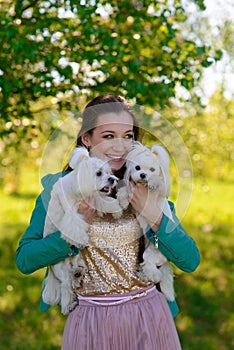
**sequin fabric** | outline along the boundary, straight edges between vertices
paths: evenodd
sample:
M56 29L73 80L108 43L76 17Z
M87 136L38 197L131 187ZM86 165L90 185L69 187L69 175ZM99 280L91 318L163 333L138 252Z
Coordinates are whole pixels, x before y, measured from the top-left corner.
M139 224L133 214L129 210L124 212L123 216L119 219L114 219L109 213L102 217L95 216L88 232L89 238L89 245L80 251L87 266L87 271L83 278L82 286L75 291L82 295L91 295L120 294L125 293L145 287L151 283L146 283L137 278L136 271L139 265L139 255L141 231Z

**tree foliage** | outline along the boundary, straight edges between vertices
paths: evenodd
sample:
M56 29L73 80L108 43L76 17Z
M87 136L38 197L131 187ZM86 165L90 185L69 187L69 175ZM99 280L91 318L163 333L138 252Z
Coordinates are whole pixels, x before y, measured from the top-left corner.
M2 49L0 55L0 102L1 118L0 125L2 138L1 149L9 155L9 144L12 149L21 145L24 138L31 145L30 138L33 138L45 128L45 120L35 118L34 105L40 100L44 111L43 101L53 98L46 110L77 110L82 96L92 97L96 94L110 92L123 94L138 104L163 107L168 104L169 99L174 96L178 85L191 92L198 84L202 74L202 68L211 64L211 57L216 56L217 52L213 52L207 44L195 38L191 39L183 29L183 25L187 20L187 14L181 0L141 1L107 0L36 0L2 0L1 4L0 21L0 33ZM191 0L196 6L198 11L202 11L204 7L204 0ZM47 132L51 131L51 117L47 114ZM10 164L5 160L4 165Z
M109 91L127 94L129 98L136 98L136 102L146 105L166 104L169 97L174 96L175 92L175 87L178 82L190 90L197 82L201 74L201 67L209 64L209 48L186 38L180 28L180 23L186 21L186 14L180 0L146 1L142 2L132 1L71 1L56 0L44 1L25 1L15 0L2 3L1 20L1 39L3 50L1 54L1 108L5 116L10 115L25 116L30 113L31 102L36 100L42 96L56 96L61 104L70 104L72 97L78 94L104 92ZM203 1L194 1L202 7Z
M234 153L233 137L234 131L234 100L227 98L223 95L223 90L221 85L210 99L209 103L206 108L202 108L195 104L187 103L180 107L174 107L163 111L163 115L166 119L170 119L173 124L180 134L189 150L193 166L194 176L202 178L206 183L206 178L213 178L220 180L233 181L234 171L233 167Z

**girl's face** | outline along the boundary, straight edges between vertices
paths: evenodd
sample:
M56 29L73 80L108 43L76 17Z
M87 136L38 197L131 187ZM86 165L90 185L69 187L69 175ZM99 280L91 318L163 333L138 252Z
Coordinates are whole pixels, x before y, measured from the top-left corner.
M124 111L120 113L109 113L98 116L97 124L91 135L87 133L82 136L82 141L84 145L90 149L90 155L95 156L109 163L113 172L117 171L124 165L126 156L131 148L133 139L133 120L130 114Z

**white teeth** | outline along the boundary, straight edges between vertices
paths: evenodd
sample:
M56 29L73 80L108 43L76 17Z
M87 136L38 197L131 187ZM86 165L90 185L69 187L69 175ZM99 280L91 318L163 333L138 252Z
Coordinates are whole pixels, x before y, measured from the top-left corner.
M123 157L119 156L107 155L111 158L116 159L123 159L121 158Z

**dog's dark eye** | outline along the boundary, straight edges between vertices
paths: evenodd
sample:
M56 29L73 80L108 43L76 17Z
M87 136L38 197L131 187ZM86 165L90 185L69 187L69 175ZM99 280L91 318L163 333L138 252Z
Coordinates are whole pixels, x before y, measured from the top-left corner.
M100 170L96 172L97 177L98 176L101 176L102 175L102 171Z
M138 165L134 168L138 171L141 169L139 165Z
M155 168L151 167L150 170L152 172L156 171L155 170Z

